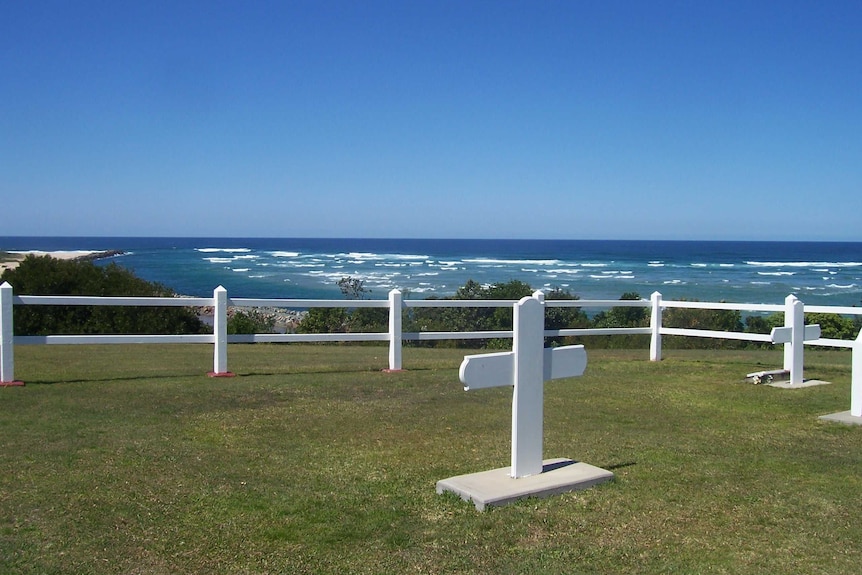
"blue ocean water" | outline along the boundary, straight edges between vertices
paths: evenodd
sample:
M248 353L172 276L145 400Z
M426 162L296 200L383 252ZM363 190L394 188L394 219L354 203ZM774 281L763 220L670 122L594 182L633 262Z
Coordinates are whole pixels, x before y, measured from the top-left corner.
M147 280L160 282L185 295L208 296L217 285L223 285L233 297L341 298L336 282L345 275L364 280L372 298L385 299L389 290L397 287L413 299L451 295L469 279L485 284L519 279L538 289L562 288L585 299L617 299L625 292L636 292L645 297L657 290L670 300L679 298L748 303L781 303L790 292L810 305L859 305L862 301L862 242L624 241L577 240L330 239L252 238L100 238L0 237L0 250L124 250L123 255L108 259L130 269Z

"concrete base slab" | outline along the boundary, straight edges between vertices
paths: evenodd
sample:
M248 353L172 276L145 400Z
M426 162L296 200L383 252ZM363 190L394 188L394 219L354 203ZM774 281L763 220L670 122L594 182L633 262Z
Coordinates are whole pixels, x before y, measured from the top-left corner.
M466 501L472 501L480 512L487 506L502 506L527 497L546 497L576 490L582 490L613 479L614 473L585 463L563 458L543 460L543 470L540 474L515 479L511 477L511 467L502 468L458 476L438 481L436 485L436 493L452 492L457 494Z
M766 385L773 387L785 389L798 389L815 386L824 385L830 385L831 382L813 379L809 379L797 384L793 384L789 381L775 381Z
M850 425L862 425L862 417L859 417L851 415L850 411L841 412L820 416L818 419Z

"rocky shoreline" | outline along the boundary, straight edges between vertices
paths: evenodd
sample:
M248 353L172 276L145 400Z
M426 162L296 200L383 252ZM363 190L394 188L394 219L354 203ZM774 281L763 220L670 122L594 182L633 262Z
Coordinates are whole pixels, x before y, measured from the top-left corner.
M307 311L296 310L284 308L272 307L229 307L227 311L228 320L239 312L247 314L258 314L263 321L272 322L273 326L272 333L295 333L298 326L306 315ZM201 321L207 325L212 326L214 322L214 307L209 306L195 308L196 313Z

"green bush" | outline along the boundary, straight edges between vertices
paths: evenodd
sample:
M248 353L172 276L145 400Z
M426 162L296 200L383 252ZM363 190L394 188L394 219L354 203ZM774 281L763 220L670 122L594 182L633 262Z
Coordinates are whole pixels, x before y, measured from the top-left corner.
M443 332L506 331L512 329L513 307L495 308L491 307L437 308L406 308L403 313L403 332ZM768 334L772 328L784 325L784 313L776 313L768 316L754 315L743 318L739 310L669 308L663 314L663 326L668 327L704 330ZM545 312L545 329L618 328L649 327L650 313L648 306L618 306L599 312L591 318L578 307L548 307ZM384 308L345 308L312 308L298 327L299 333L358 332L385 332L388 328L388 310ZM519 280L483 285L469 279L454 295L443 300L505 300L516 301L535 292L531 286ZM598 336L548 338L551 345L582 343L592 348L621 349L649 346L649 335L602 335ZM851 319L833 314L806 314L806 323L820 323L824 338L855 339L862 327L862 318ZM669 349L749 348L771 348L773 344L709 338L666 336L662 344ZM451 340L413 342L409 345L428 347L489 348L511 348L511 339L491 339ZM346 277L337 282L346 299L365 299L369 293L362 280ZM545 300L578 300L579 296L556 287L546 293ZM641 300L641 296L635 292L625 292L619 300Z
M227 334L257 334L272 333L274 329L275 319L267 316L259 311L255 310L238 310L228 317L227 324Z
M13 312L14 331L16 335L85 334L175 334L204 333L206 328L191 308L165 307L16 305ZM148 282L136 276L131 272L113 263L103 267L97 266L90 261L56 259L49 256L28 255L15 269L7 270L0 277L0 281L8 282L17 295L121 296L172 297L176 295L172 290L157 283Z
M736 332L742 332L744 326L740 311L734 310L701 309L679 308L671 308L664 311L662 321L663 327L689 329ZM662 342L667 348L686 349L724 348L737 349L744 346L744 342L732 340L678 336L669 336Z

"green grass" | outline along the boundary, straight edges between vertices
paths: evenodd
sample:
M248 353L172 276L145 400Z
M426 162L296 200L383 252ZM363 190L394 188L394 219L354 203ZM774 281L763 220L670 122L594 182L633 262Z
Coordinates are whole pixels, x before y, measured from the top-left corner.
M650 363L647 351L591 351L585 376L546 384L545 457L572 457L615 471L616 481L585 491L478 512L471 504L434 493L437 479L509 465L511 389L497 388L464 393L458 381L459 350L404 349L405 372L385 374L386 348L365 346L235 345L228 350L233 379L207 379L212 362L210 346L139 346L29 346L16 348L16 375L27 387L0 389L0 574L502 573L858 573L862 552L862 522L857 518L862 484L862 429L819 421L817 415L849 409L850 355L844 351L806 353L806 376L831 381L833 385L790 391L746 384L745 373L781 365L781 351L666 351L664 362Z

